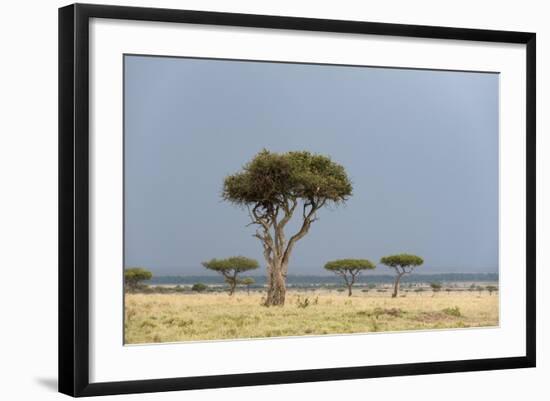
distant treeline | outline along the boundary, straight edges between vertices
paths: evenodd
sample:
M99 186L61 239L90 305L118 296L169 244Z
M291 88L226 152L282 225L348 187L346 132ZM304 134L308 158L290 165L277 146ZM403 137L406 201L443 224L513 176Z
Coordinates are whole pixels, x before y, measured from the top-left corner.
M498 273L442 273L440 274L413 274L403 277L402 283L461 282L498 282ZM191 285L198 282L210 285L225 285L223 277L219 276L195 275L189 276L155 276L150 280L143 283L157 285L161 284L168 285ZM341 285L341 278L336 276L294 275L287 276L287 283L288 287L297 286L301 287L306 286ZM357 283L382 284L392 284L396 278L391 275L368 275L358 276ZM253 276L256 282L255 287L266 285L266 276Z

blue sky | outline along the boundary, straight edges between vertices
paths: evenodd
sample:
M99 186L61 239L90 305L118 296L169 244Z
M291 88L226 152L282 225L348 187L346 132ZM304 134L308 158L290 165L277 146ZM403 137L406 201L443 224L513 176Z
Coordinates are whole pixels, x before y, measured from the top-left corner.
M306 150L327 155L345 167L354 185L354 195L345 206L321 211L309 234L296 245L289 269L289 274L324 274L322 266L327 260L354 257L377 261L386 254L408 252L422 256L426 264L417 270L427 273L446 272L496 272L498 268L498 74L196 59L159 57L125 56L125 266L145 266L157 274L203 274L200 262L209 258L243 255L258 259L264 267L260 243L253 236L246 211L223 202L220 196L224 176L236 172L263 147L272 151ZM379 267L376 271L388 273L387 268Z

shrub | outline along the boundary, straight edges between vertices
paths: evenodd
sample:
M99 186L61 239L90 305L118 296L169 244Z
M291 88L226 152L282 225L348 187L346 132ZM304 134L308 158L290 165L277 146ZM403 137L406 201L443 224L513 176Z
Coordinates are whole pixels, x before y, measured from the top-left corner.
M202 292L206 290L207 290L208 287L205 284L201 283L196 283L192 286L191 290L197 292Z
M453 307L455 308L449 308L451 307L445 308L442 311L442 312L450 316L457 317L461 317L462 315L458 306Z
M431 284L430 282L430 286L434 295L441 290L442 286L440 283L436 282L432 282Z
M305 309L306 308L310 305L310 301L308 297L303 298L303 300L299 295L296 302L298 307L301 308Z

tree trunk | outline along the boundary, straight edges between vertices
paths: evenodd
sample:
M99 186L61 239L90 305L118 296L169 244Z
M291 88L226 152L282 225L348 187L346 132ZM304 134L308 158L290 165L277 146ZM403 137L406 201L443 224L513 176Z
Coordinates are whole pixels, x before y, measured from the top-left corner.
M351 297L352 295L352 285L350 285L352 284L348 285L348 296Z
M274 264L268 268L269 277L268 290L265 306L283 306L285 302L286 288L286 283L284 275L284 266L281 264Z
M236 282L230 282L229 285L230 285L229 294L231 297L233 294L236 286Z
M400 281L402 274L398 274L400 275L397 275L394 285L394 290L392 295L392 299L393 298L397 297L399 291Z

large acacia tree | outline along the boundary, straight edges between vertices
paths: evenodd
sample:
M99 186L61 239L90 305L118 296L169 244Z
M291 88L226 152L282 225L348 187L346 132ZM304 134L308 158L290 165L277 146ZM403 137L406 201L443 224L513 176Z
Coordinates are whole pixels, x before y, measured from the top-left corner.
M415 267L422 265L424 261L421 257L415 255L403 253L384 257L382 257L380 262L385 265L391 268L396 272L396 276L394 284L394 290L392 294L392 298L397 297L399 291L400 281L403 276L412 272Z
M352 287L356 281L357 278L362 271L375 269L376 265L369 260L365 259L341 259L328 262L325 264L324 268L340 276L344 279L345 283L348 288L348 296L352 296Z
M217 272L223 275L225 281L229 286L229 295L233 295L236 287L239 282L238 275L243 272L255 269L259 267L258 262L254 259L247 258L242 256L236 256L223 259L213 259L201 263L206 268Z
M314 154L304 151L277 153L263 150L244 166L242 170L225 178L223 189L223 199L237 205L247 207L251 223L258 228L254 235L260 240L267 267L268 291L265 306L284 305L286 290L286 278L291 254L297 242L308 233L312 224L318 220L317 213L320 209L328 205L336 205L344 202L352 195L352 185L344 168L326 156ZM300 218L299 228L288 237L285 228L295 214Z

